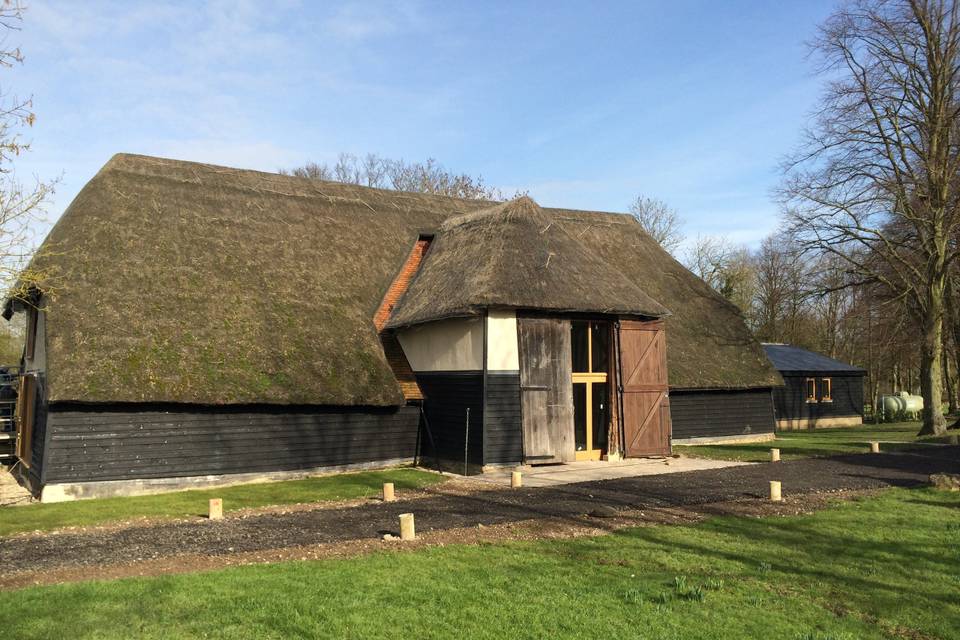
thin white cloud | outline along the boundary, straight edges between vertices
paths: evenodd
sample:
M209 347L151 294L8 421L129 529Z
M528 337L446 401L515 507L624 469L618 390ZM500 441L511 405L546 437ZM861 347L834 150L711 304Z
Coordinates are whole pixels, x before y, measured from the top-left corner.
M351 2L337 8L332 15L323 22L324 31L329 35L341 40L356 41L377 37L390 36L403 32L417 29L422 25L423 21L418 4L407 2Z

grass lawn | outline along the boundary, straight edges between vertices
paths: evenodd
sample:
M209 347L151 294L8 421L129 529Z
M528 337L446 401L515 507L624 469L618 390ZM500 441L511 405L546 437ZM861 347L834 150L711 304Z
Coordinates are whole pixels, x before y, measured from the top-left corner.
M254 507L370 497L380 494L383 482L394 482L398 492L427 486L442 481L444 477L434 473L407 468L379 471L349 473L299 480L242 485L213 489L183 491L149 496L101 499L0 508L0 536L26 531L55 529L70 526L99 524L147 516L172 518L206 515L210 498L223 498L225 512Z
M778 432L775 441L744 444L688 445L674 445L674 452L697 457L747 461L768 461L770 457L769 448L780 448L782 460L807 457L869 452L869 441L891 442L904 444L881 444L881 449L897 448L918 441L916 434L920 427L918 421L909 423L867 424L856 427L819 429L811 431L792 431Z
M407 553L379 553L361 558L240 567L211 573L33 588L3 594L0 627L17 638L240 638L580 638L778 638L804 640L895 638L960 638L960 494L896 488L876 497L843 503L814 515L759 519L725 517L690 526L652 526L594 538L428 548Z

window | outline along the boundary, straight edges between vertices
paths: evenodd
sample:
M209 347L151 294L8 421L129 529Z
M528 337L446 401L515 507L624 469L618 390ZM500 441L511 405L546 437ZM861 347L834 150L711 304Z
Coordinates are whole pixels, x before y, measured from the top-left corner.
M832 378L822 378L821 381L821 402L832 402Z
M590 346L589 323L584 321L573 321L571 324L571 339L572 373L586 373L590 371Z
M806 403L817 403L816 384L816 380L813 378L807 378L805 382L806 396Z
M35 348L37 335L38 315L38 311L36 307L30 306L27 312L26 323L25 358L32 360L35 355Z
M610 331L610 324L605 322L582 321L576 320L571 322L571 339L572 373L577 374L598 374L607 375L609 367Z
M610 323L574 320L571 323L571 345L574 416L574 440L577 460L599 460L606 449L610 424L608 379L610 339Z

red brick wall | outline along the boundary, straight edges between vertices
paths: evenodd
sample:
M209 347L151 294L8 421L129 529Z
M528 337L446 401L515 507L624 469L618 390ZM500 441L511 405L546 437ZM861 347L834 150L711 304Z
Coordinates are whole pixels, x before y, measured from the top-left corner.
M417 383L413 372L396 337L383 331L395 306L406 291L412 278L418 270L430 244L430 239L419 239L415 245L404 265L390 286L374 317L375 328L381 333L381 341L386 356L406 400L423 400L423 395Z
M392 283L374 317L374 322L378 331L382 331L388 321L394 307L406 291L412 278L417 271L430 244L430 239L419 239L403 267Z

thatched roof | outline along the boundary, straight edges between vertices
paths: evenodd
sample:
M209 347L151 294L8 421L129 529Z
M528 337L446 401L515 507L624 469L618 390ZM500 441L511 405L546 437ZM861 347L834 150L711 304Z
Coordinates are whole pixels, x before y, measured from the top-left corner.
M584 312L661 317L669 312L641 289L638 281L628 280L617 267L596 256L592 248L583 244L527 196L486 209L452 217L444 222L421 267L406 294L394 309L388 327L396 328L444 318L477 314L490 307L534 309L561 312Z
M117 155L84 187L46 239L47 263L60 266L62 289L47 306L48 390L52 401L127 401L349 405L395 405L403 401L372 321L384 293L422 230L436 229L447 216L485 205L446 198L383 191L277 175L132 155Z
M380 190L186 162L118 154L84 187L46 239L36 266L57 269L59 291L47 304L48 393L52 401L107 402L183 402L213 404L393 405L403 400L373 323L375 311L421 233L437 233L437 256L442 256L442 224L449 219L451 238L471 226L464 214L492 207L492 203ZM535 216L559 223L548 235L561 246L576 246L587 273L604 274L628 297L630 311L663 312L656 299L673 312L667 321L671 385L685 387L752 387L779 383L779 378L733 308L673 260L627 216L544 209Z
M618 265L627 278L640 283L649 295L669 307L672 315L666 319L666 335L669 384L674 389L724 389L781 386L783 380L772 366L759 343L751 336L740 310L680 264L643 230L637 221L628 215L554 209L550 211L556 220L607 262Z

